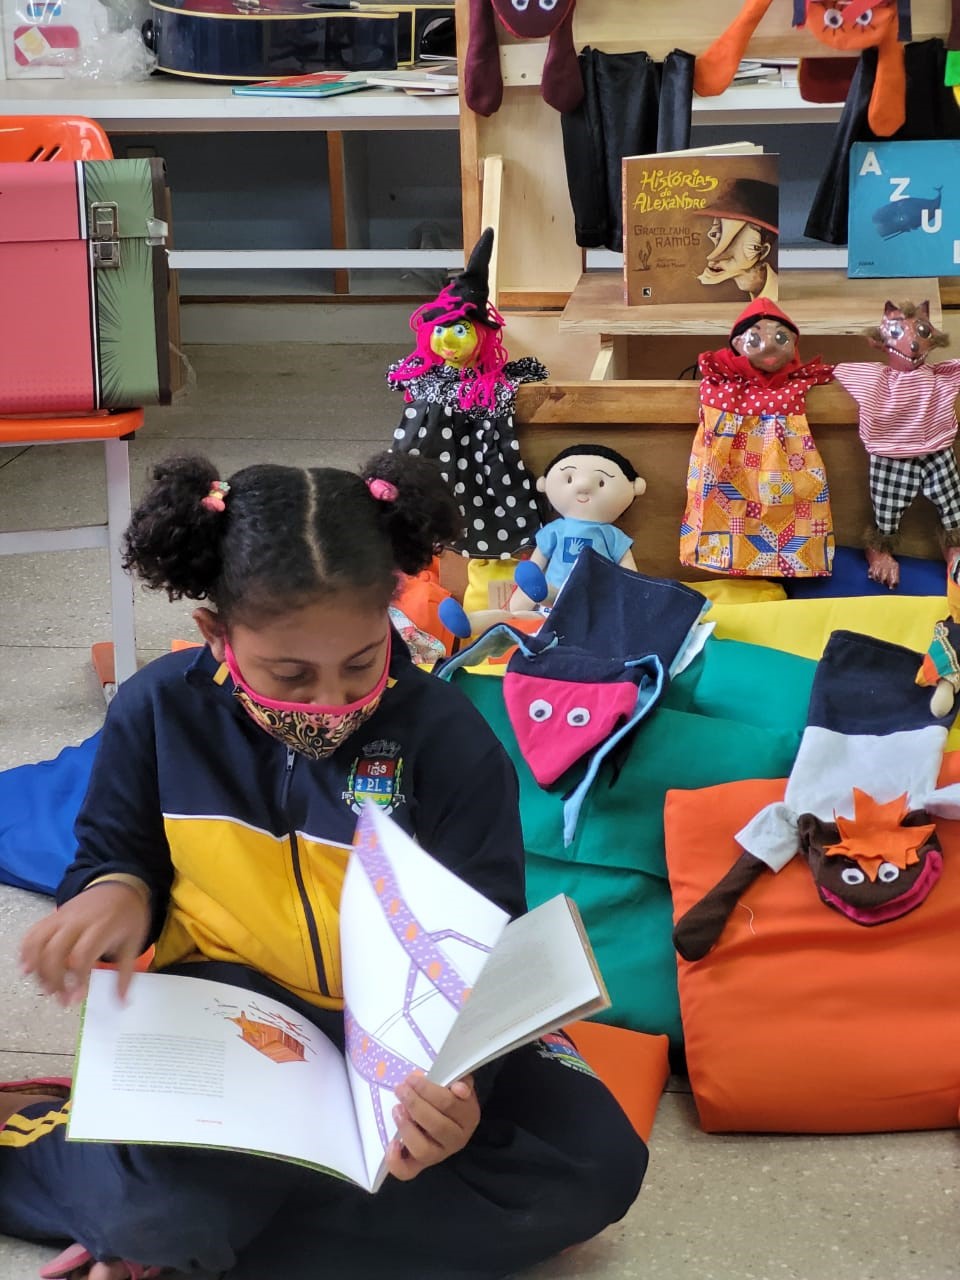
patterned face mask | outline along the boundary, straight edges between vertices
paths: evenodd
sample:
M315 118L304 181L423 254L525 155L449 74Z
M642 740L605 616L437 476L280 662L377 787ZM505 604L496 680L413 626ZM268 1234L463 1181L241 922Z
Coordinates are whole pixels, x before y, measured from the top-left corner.
M340 707L285 702L267 699L250 688L242 678L230 645L225 644L225 661L235 686L235 695L245 711L256 724L287 747L318 761L327 758L368 720L378 707L387 684L391 653L391 638L388 633L386 656L382 675L372 691L357 701Z

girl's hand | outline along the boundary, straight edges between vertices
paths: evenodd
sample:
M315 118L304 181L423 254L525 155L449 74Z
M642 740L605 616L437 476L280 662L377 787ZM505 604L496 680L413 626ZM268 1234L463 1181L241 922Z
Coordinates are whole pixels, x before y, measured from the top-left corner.
M446 1159L466 1146L477 1127L480 1117L480 1108L471 1075L445 1088L428 1081L422 1073L413 1073L395 1090L399 1101L392 1114L399 1133L387 1149L386 1162L389 1172L400 1180L411 1180L425 1169Z
M137 958L144 948L150 926L150 911L146 897L135 888L122 882L106 881L87 889L41 920L28 931L21 945L21 969L24 974L35 974L44 992L55 996L65 1006L78 1002L84 996L91 970L100 960L116 964L118 971L118 991L121 999L126 995Z

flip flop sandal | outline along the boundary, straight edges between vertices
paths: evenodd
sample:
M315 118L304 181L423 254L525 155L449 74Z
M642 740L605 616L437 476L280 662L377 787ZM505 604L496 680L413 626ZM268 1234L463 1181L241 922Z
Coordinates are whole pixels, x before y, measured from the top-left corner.
M77 1242L66 1249L49 1263L39 1269L39 1276L44 1280L81 1280L89 1274L90 1266L96 1261L85 1247ZM146 1267L124 1260L123 1264L127 1269L128 1280L151 1280L162 1275L162 1268L154 1267Z
M62 1096L66 1100L69 1096L72 1084L71 1079L66 1077L41 1077L18 1081L0 1083L0 1093L9 1092L35 1093L41 1096Z

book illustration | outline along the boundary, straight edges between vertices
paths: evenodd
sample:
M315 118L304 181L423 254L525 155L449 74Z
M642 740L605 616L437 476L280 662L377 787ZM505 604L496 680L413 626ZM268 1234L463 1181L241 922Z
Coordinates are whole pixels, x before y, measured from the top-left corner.
M941 140L930 142L857 143L851 148L848 227L848 275L852 278L864 278L956 276L960 257L960 140Z
M779 193L777 179L777 157L754 150L723 154L684 152L628 157L623 162L625 288L627 304L749 301L758 297L778 297Z
M716 199L693 213L711 220L706 239L712 247L707 253L703 270L697 278L700 284L712 287L730 280L750 299L778 296L777 275L768 259L775 253L779 232L778 189L774 183L738 177L717 195Z
M926 231L935 231L939 229L941 217L933 217L941 211L942 197L942 186L938 186L934 197L925 199L913 196L890 202L882 205L873 212L872 220L880 235L886 239L921 228Z
M349 1059L358 1076L369 1086L378 1131L385 1149L389 1142L383 1111L382 1090L393 1091L413 1071L423 1065L391 1046L387 1038L399 1019L404 1022L432 1063L442 1045L432 1042L414 1016L414 1009L438 995L449 1004L455 1017L470 996L471 986L439 944L451 940L487 955L493 949L486 943L449 928L431 932L417 919L406 898L366 810L358 826L353 856L373 890L385 923L405 954L408 965L401 1007L374 1030L365 1029L346 1005L344 1010L346 1046Z
M240 1039L275 1063L303 1062L308 1058L307 1028L274 1011L262 1009L255 999L245 1002L245 1007L226 1003L216 997L210 1011L213 1015L231 1022L240 1028Z

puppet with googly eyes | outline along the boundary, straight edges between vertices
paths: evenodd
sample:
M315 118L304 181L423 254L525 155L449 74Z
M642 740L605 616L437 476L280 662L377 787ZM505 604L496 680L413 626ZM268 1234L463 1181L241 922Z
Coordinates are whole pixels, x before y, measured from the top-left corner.
M700 414L687 475L687 497L680 538L680 559L682 564L734 576L791 577L825 576L831 574L834 546L829 492L825 469L806 420L806 394L811 387L831 381L831 370L817 358L803 365L798 357L798 328L771 299L760 297L749 303L733 325L728 348L700 354Z
M467 267L438 296L415 312L409 322L416 336L416 350L388 368L388 385L403 392L406 407L393 436L392 449L434 459L460 505L466 532L456 548L469 557L506 559L533 545L541 521L536 490L520 456L513 415L517 388L521 383L546 379L545 367L532 356L509 362L501 338L504 320L489 301L488 275L494 232L488 228L472 251Z
M836 365L833 375L859 405L859 436L869 456L869 483L875 523L867 534L866 554L869 578L892 589L899 584L899 567L895 555L902 516L921 492L936 507L941 525L940 539L946 560L953 562L960 547L960 472L953 447L959 427L954 403L960 391L960 359L927 364L930 353L950 340L931 323L928 303L899 305L887 300L880 324L866 333L870 345L884 353L885 362L847 362Z
M808 863L820 901L858 926L880 926L919 908L937 884L944 866L935 819L960 817L960 784L937 785L949 730L914 680L918 653L866 635L834 630L814 676L806 725L782 800L766 805L734 837L741 851L725 876L676 922L673 942L687 961L700 960L720 938L735 904L765 871L779 872L798 854ZM757 920L753 933L762 948L762 921Z
M584 88L573 39L573 17L575 0L469 0L469 40L464 65L464 89L466 101L471 110L482 116L494 115L502 103L503 85L497 36L497 18L512 36L522 39L549 39L541 80L542 98L559 112L567 112L575 109L583 99Z
M911 40L910 0L793 0L793 27L802 28L831 50L851 54L875 47L878 52L876 79L868 111L870 129L879 137L888 137L899 129L905 121L906 74L903 42ZM699 96L715 96L727 89L757 27L774 0L746 0L738 16L722 35L696 60L694 88Z

